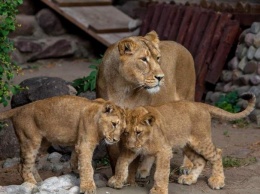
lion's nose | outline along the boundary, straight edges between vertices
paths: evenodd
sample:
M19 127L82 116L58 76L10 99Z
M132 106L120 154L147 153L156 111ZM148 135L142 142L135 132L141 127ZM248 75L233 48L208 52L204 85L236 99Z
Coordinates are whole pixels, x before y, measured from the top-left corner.
M154 77L159 81L160 81L165 77L162 75L158 75Z

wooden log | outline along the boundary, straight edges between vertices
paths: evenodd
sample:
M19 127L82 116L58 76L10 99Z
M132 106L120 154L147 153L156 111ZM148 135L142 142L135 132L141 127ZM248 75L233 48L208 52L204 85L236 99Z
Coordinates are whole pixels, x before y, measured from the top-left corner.
M209 15L209 11L204 9L203 10L201 13L200 18L197 24L192 41L189 51L190 51L193 57L195 57L196 52L199 45L201 41L201 37L203 37L204 32L206 28L209 18L208 15Z
M179 5L177 10L176 17L174 19L173 25L171 27L168 38L170 40L176 40L177 38L178 32L183 18L185 10L186 7L182 5Z
M164 3L160 3L156 5L155 8L153 16L151 22L150 20L149 30L147 31L156 30L160 17L161 16L164 5Z
M208 82L214 84L217 82L220 76L231 48L235 40L238 36L239 30L239 22L235 20L231 21L229 21L225 27L224 30L223 34L221 38L220 43L214 56L211 67L212 69L207 73L206 80Z
M176 42L181 43L179 44L183 44L185 36L186 36L187 32L193 16L194 10L194 8L190 6L188 6L185 10L184 16L182 21L180 27L177 37Z
M239 21L241 27L245 28L243 29L247 28L251 28L249 27L251 26L253 22L260 22L260 12L255 14L249 13L251 14L247 13L236 13L232 15L234 15L234 19Z
M205 79L207 72L208 68L207 70L207 65L204 65L201 70L200 75L201 76L200 79L199 78L196 82L195 93L195 100L196 102L200 102L201 101L203 96L205 92Z
M149 26L153 16L156 4L153 3L149 5L147 9L145 17L142 22L142 24L140 30L140 35L143 36L149 31Z
M189 50L190 48L191 42L193 38L194 34L198 21L200 17L201 12L201 8L200 7L196 7L195 6L193 15L188 29L184 40L183 45L185 47Z
M201 75L201 70L203 66L207 66L209 65L205 63L206 56L208 52L211 48L211 44L214 32L215 32L216 25L220 14L217 14L217 12L211 11L210 10L208 17L209 15L209 20L207 26L205 30L204 36L202 38L198 47L198 49L195 55L195 60L194 58L196 72L197 80L202 79ZM204 82L204 78L205 78L204 76L203 80Z
M162 38L163 40L167 40L169 36L170 31L177 13L178 7L177 5L171 5L170 8L170 13L166 24L165 29L163 33Z
M217 23L217 24L211 43L211 48L208 52L206 58L205 63L208 64L208 73L206 74L211 74L211 72L213 69L212 63L213 59L214 56L216 52L221 39L222 33L224 30L224 28L229 21L230 21L231 16L232 15L228 13L225 13L221 14Z
M161 16L160 17L158 24L156 28L156 32L157 32L160 39L163 39L163 33L165 30L167 24L168 18L169 20L169 16L171 13L171 9L172 5L170 4L164 4Z

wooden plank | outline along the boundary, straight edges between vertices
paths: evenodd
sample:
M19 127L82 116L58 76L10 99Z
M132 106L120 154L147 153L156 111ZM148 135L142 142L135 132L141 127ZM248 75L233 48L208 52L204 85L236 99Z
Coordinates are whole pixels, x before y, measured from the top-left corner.
M161 16L160 17L158 24L156 28L156 32L157 32L160 39L163 39L163 33L166 27L167 22L169 18L171 10L171 6L173 5L170 4L164 4Z
M211 71L207 73L206 80L208 82L214 84L217 82L220 76L225 63L231 48L234 42L238 35L239 29L239 22L234 20L233 21L229 21L225 27L224 30L223 35L222 33L220 44L219 44L215 55L212 61L211 67L212 67Z
M155 8L152 19L150 22L149 29L148 31L156 30L157 26L159 22L160 16L161 16L164 5L164 3L160 3L156 5Z
M112 33L114 34L109 33L105 34L101 34L97 33L86 26L84 25L73 17L65 13L61 10L59 6L58 6L50 0L40 0L43 2L58 13L77 26L91 36L103 44L107 46L109 46L112 44L111 42L115 42L119 40L125 36L131 36L131 32L127 33ZM110 40L110 38L113 40L113 41Z
M174 22L174 18L175 18L177 13L178 7L177 5L171 5L170 10L170 14L167 20L167 22L165 28L163 32L162 39L164 40L168 40L169 34L172 26Z
M112 5L112 0L53 0L53 2L55 2L58 6L63 7L82 6L93 6L108 5Z
M112 6L92 6L90 7L60 7L60 9L63 13L68 15L73 18L78 22L85 26L85 27L89 27L94 31L98 33L120 32L129 32L128 25L131 20L132 22L132 18L131 18L116 8Z
M149 26L151 21L153 17L154 12L156 5L157 4L151 3L148 7L146 13L146 14L142 22L141 28L140 31L140 35L143 36L149 31Z
M179 5L177 10L176 17L174 19L173 25L171 27L168 38L169 40L173 40L175 41L177 37L180 26L183 18L186 7L182 5Z

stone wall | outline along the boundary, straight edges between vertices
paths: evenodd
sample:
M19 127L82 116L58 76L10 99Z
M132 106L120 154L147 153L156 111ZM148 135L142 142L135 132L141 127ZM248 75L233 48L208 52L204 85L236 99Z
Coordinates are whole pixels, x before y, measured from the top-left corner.
M206 100L207 103L211 103L213 104L219 99L220 95L225 94L232 91L236 91L240 94L246 92L250 92L254 93L257 97L256 109L254 111L250 116L252 120L257 122L260 126L260 22L254 22L250 28L244 30L241 34L239 38L239 43L237 46L235 56L229 61L227 65L227 69L223 69L220 81L216 85L214 93L211 91L207 93ZM243 107L245 107L247 103L241 102L238 103Z

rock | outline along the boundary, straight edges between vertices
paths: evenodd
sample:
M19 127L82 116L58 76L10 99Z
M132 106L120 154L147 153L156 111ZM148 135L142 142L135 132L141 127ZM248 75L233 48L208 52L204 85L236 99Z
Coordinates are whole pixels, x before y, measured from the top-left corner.
M252 75L250 78L250 82L254 85L258 85L260 82L260 76L258 75Z
M250 60L252 60L254 57L256 50L256 48L255 47L251 45L248 50L247 53L247 58Z
M61 37L57 38L49 38L42 40L43 42L44 47L43 47L41 52L34 54L30 59L30 61L33 61L41 59L50 58L54 58L67 56L71 56L75 53L76 49L74 42L71 41L71 40L64 37Z
M256 51L254 57L256 59L259 61L260 61L260 46Z
M240 59L242 59L247 53L247 46L244 44L239 44L237 47L236 52L236 56Z
M250 32L254 34L258 34L256 33L260 32L260 22L253 22L250 28Z
M255 94L255 95L257 98L260 94L260 86L253 86L247 91L254 94Z
M66 32L61 23L59 18L58 17L54 12L49 9L42 9L37 13L36 18L40 27L44 30L45 33L49 35L58 36L63 34Z
M37 40L39 39L32 39L31 37L29 38L20 38L14 39L14 44L15 48L19 50L20 52L25 53L37 53L42 51L43 47L43 45Z
M251 33L249 33L245 35L245 42L247 46L251 46L252 45L254 40L255 34Z
M245 85L247 86L242 86L237 88L236 91L237 91L239 96L243 94L244 93L249 91L250 87L249 85Z
M252 60L248 62L244 68L244 73L247 74L251 74L256 72L258 67L257 62L253 60Z
M11 167L20 163L20 158L15 157L13 158L7 158L4 162L2 168L7 168Z
M223 88L223 91L224 93L231 92L231 90L232 82L228 82L230 83L225 84Z
M250 120L251 120L257 123L257 125L260 125L260 110L259 109L255 109L249 116Z
M237 56L234 56L228 63L228 69L233 70L238 68L238 65L239 61Z
M240 35L239 38L239 43L243 43L245 38L245 35L250 32L250 28L245 29Z
M219 99L221 95L222 95L224 94L220 92L216 92L212 94L210 98L210 99L212 102L212 104L215 104Z
M54 152L50 154L49 154L48 158L46 159L52 163L56 163L60 162L60 160L62 156L60 153Z
M232 79L233 81L237 81L240 77L240 76L244 74L239 70L237 69L235 70L233 70L232 73Z
M33 184L29 183L25 182L27 183L23 183L22 185L13 185L5 186L4 189L7 194L31 194L33 190L37 189L34 187L37 187Z
M62 188L65 189L70 189L75 186L79 186L80 184L80 179L78 177L77 178L75 174L69 174L65 175L59 177L59 182Z
M73 187L69 190L69 194L77 194L81 191L80 190L79 186L75 186Z
M59 190L61 187L59 183L59 178L57 177L51 177L46 179L38 185L39 190L42 191L53 192L54 190L54 192Z
M239 81L239 85L248 85L252 76L253 75L247 74L243 74L245 75L241 75L238 80Z
M258 62L257 65L257 74L260 75L260 62Z
M227 70L223 70L220 78L221 80L221 81L225 82L229 82L232 81L232 71Z
M243 57L240 62L239 61L238 68L242 71L244 71L244 69L247 63L248 62L246 57Z
M215 91L218 92L222 92L224 87L225 83L221 82L218 82L215 87Z
M257 48L259 48L260 46L260 32L258 32L257 35L255 35L253 42L254 46Z
M5 126L1 131L0 129L0 160L3 160L7 158L19 157L20 153L20 146L12 125L11 121L7 121L7 125L9 126Z
M23 0L22 6L21 4L18 8L18 12L21 14L30 15L35 15L33 14L37 13L38 9L39 9L37 5L38 3L36 1L32 0Z
M17 36L32 36L36 30L37 26L37 24L36 20L34 16L24 15L18 15L17 14L16 19L18 25L15 30L14 32L10 33L10 36L11 38Z
M13 108L27 104L34 101L51 97L55 96L66 95L70 95L70 91L68 85L66 81L60 78L43 76L44 77L36 77L27 79L23 81L19 84L21 87L28 87L29 89L22 90L19 94L13 95L12 99L11 100L11 107Z
M128 23L128 27L130 31L132 31L140 27L142 23L143 22L139 19L135 19L137 20L132 20Z
M94 91L88 91L84 93L82 93L78 96L89 98L88 99L92 100L96 99L96 92Z
M205 103L207 103L211 104L212 100L211 102L211 96L213 93L213 91L208 91L210 92L207 92L205 99Z
M256 100L256 106L254 106L258 109L260 109L260 96L258 96Z

